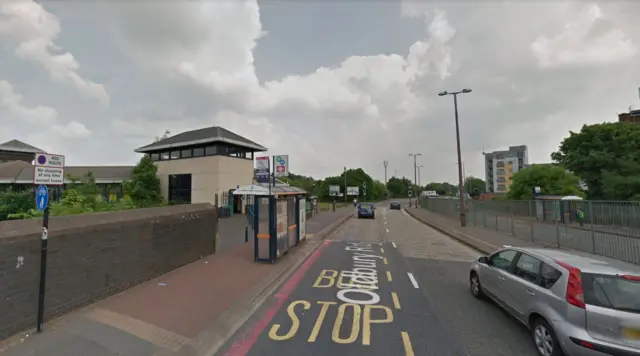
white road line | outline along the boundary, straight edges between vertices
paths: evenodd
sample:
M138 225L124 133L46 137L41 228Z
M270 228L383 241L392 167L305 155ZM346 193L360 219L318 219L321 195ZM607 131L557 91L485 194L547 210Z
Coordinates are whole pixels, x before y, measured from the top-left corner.
M396 242L392 242L393 247L396 248L397 248L396 244L394 243Z
M389 233L389 229L386 229L386 232Z
M386 220L384 223L385 224L387 224Z
M415 278L412 273L408 272L407 271L408 276L411 281L411 282L415 289L419 288L419 286Z

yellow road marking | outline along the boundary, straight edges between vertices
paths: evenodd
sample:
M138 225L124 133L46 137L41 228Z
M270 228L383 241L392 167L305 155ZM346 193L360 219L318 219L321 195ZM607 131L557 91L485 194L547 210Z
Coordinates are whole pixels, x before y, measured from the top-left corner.
M393 301L394 307L399 310L401 309L400 303L397 294L395 292L391 292L392 297Z
M386 273L387 279L390 283L392 280L391 272L387 271Z
M405 356L415 356L410 339L408 333L403 331L404 332L401 332L402 339L405 351Z
M386 258L387 257L383 258L383 262L385 265L389 263L388 262Z

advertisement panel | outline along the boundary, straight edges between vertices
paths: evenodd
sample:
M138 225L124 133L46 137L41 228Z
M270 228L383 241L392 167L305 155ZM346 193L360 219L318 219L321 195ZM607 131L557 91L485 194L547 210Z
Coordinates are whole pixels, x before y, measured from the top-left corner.
M359 196L359 187L355 186L350 186L348 187L347 188L347 195L350 196Z
M340 194L340 186L335 185L331 185L330 187L329 185L329 195L332 196L339 196Z

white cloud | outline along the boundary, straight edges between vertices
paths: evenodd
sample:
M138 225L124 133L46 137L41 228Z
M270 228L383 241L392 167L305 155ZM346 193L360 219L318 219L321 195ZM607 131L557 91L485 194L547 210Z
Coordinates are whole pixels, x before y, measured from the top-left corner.
M503 149L511 145L529 144L532 161L546 161L569 129L579 129L582 124L615 119L615 114L634 102L640 68L634 65L640 27L630 13L640 10L640 4L609 2L589 6L576 2L515 2L441 3L437 8L427 1L405 3L401 12L392 4L381 18L390 19L384 32L354 39L347 30L371 26L362 18L351 18L348 23L329 17L305 29L307 19L261 10L256 0L169 2L123 1L43 3L46 10L55 9L61 20L29 1L12 1L0 4L1 21L12 7L11 22L0 22L0 36L12 38L19 47L22 43L40 44L30 60L42 63L35 54L55 59L56 43L64 43L87 67L101 74L109 85L113 105L103 111L63 94L48 96L25 90L12 111L37 110L37 105L27 106L23 101L43 99L58 110L67 123L55 122L59 135L49 143L53 151L67 154L70 164L135 163L133 149L148 143L168 128L173 133L217 124L268 147L271 154L290 154L293 172L317 176L339 174L343 167L362 167L378 178L383 178L382 160L389 160L389 177L395 172L413 176L412 161L406 154L421 151L422 181L456 179L453 109L451 98L438 98L437 92L471 87L474 92L459 99L460 125L467 174L484 176L482 149ZM22 80L6 77L18 87L49 86L49 80L29 72ZM59 73L79 72L71 54L59 56ZM328 59L297 46L309 43L336 43L322 48ZM286 75L262 77L267 63L288 70ZM8 132L28 132L28 126L12 125ZM330 28L348 29L335 36ZM21 15L16 4L31 10ZM327 8L348 6L332 2ZM63 135L76 136L72 142ZM364 2L361 11L371 8ZM81 32L83 36L64 36Z
M575 20L567 23L561 33L551 38L540 36L531 44L531 49L538 62L539 66L545 68L564 67L576 65L605 65L629 60L638 53L638 48L633 42L620 28L615 27L614 23L598 32L596 28L599 22L604 22L604 15L600 7L595 4L589 4L580 12Z
M5 108L15 119L13 120L24 120L30 124L46 126L55 123L58 115L57 111L53 108L40 105L33 107L25 106L23 102L23 96L15 92L12 84L4 80L0 80L0 108ZM2 126L6 125L4 122Z
M53 79L72 85L84 96L98 100L104 105L109 105L109 97L103 85L94 83L83 78L78 74L79 64L72 54L68 52L57 54L61 49L55 42L61 31L61 26L57 18L46 10L39 4L31 0L1 0L0 5L0 38L6 38L16 44L15 55L22 59L38 63L43 66Z

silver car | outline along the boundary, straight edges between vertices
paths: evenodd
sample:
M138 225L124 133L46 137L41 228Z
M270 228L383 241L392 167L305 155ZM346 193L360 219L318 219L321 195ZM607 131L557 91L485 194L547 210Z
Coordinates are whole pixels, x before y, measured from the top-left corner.
M477 298L489 297L529 328L538 353L544 356L601 356L605 355L640 356L640 266L586 253L546 248L520 248L506 246L491 255L480 257L472 263L469 279L471 293Z

